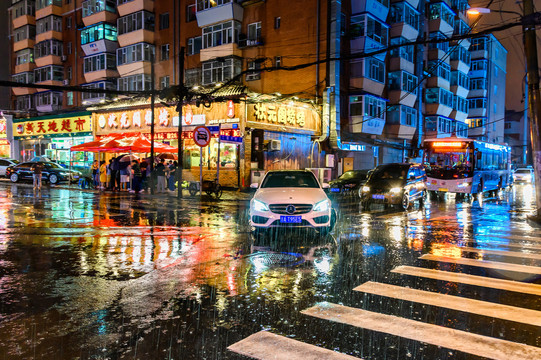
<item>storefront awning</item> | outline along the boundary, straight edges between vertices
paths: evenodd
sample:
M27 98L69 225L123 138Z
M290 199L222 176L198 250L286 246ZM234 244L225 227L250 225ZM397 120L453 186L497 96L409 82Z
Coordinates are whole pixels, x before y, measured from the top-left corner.
M103 137L98 140L78 145L71 147L71 151L103 152L116 153L122 152L149 153L151 150L151 144L150 140L140 133L118 133L116 134L111 134ZM154 149L155 153L176 153L178 149L162 143L154 142Z

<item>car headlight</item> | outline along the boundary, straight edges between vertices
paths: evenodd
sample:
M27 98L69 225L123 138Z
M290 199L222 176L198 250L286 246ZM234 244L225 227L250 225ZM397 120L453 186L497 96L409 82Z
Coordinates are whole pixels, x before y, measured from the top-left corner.
M261 201L253 199L253 207L254 211L261 211L259 212L269 211L269 209L267 205Z
M314 206L313 211L318 211L318 212L322 211L326 211L329 209L330 205L328 200L323 200L319 202Z
M391 194L399 194L402 190L402 188L398 187L394 187L390 189Z
M370 187L368 186L363 186L362 188L362 192L368 192L370 191Z

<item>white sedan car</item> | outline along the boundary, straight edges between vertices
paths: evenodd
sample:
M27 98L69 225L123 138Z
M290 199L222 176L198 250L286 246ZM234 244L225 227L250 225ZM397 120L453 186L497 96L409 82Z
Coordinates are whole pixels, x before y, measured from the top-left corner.
M10 166L14 166L18 164L19 163L17 160L9 159L0 159L0 176L5 177L6 175L6 169Z
M325 183L322 187L312 172L301 170L284 170L282 171L269 171L263 179L260 186L256 183L250 186L258 189L250 203L250 224L254 233L264 232L268 230L284 228L307 229L315 230L319 235L326 235L331 231L335 221L335 214L330 201L323 189L329 186Z
M513 174L514 180L517 183L533 183L534 181L534 172L533 168L517 168Z

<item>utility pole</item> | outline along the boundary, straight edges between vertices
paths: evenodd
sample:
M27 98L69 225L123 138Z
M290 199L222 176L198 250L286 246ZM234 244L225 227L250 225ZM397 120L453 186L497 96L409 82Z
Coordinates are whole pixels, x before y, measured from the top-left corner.
M178 133L178 165L176 170L178 174L177 178L178 180L178 191L177 196L179 199L182 198L182 181L183 159L183 151L182 128L182 121L184 100L185 96L184 81L184 63L185 47L181 47L179 57L179 80L178 85L181 90L181 94L179 106L177 106L177 110L180 106L179 112Z
M533 0L524 0L523 17L524 44L527 66L529 114L531 120L530 127L531 139L532 143L533 159L535 176L537 219L541 219L541 104L539 79L539 72L537 54L537 48L536 31L534 17L534 11Z
M153 51L151 51L151 140L150 138L151 144L150 167L150 179L149 183L150 183L151 194L154 194L154 183L153 179L154 161L154 146L155 124L155 95L156 97L155 90L155 55Z

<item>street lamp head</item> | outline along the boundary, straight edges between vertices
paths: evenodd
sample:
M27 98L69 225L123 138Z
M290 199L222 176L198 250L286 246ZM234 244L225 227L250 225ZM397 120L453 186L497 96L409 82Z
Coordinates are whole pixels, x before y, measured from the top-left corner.
M491 12L491 10L487 8L476 7L472 7L467 10L467 14L470 15L477 15L489 13Z

